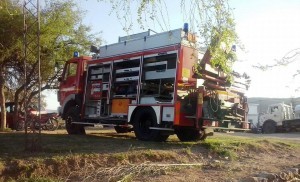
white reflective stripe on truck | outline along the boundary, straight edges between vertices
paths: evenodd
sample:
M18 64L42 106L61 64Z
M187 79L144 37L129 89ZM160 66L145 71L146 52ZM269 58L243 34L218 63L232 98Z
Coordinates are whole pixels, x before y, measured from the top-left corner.
M77 90L75 86L71 86L73 87L63 88L59 90L61 91L72 91Z

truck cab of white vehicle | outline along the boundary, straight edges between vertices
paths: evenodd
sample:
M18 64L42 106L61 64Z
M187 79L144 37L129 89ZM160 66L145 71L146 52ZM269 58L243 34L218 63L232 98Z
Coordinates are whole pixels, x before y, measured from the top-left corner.
M282 122L285 120L294 119L294 116L292 106L286 104L280 103L276 104L273 104L268 106L268 108L267 113L264 114L259 117L259 124L262 128L263 133L273 133L281 127L282 127Z

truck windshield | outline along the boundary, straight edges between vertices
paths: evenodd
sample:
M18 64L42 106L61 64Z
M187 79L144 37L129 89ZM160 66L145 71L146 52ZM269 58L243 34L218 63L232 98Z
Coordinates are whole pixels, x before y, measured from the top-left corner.
M273 106L275 107L271 107L271 113L278 112L278 106Z

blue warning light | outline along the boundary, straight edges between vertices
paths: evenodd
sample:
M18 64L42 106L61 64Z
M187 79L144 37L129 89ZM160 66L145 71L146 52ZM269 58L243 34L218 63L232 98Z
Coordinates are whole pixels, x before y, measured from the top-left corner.
M75 51L73 55L73 57L79 57L79 52Z

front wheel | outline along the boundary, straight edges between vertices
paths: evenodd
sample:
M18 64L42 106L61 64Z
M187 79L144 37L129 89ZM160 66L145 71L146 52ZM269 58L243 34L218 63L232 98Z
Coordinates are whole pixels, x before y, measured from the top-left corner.
M275 133L276 131L276 126L277 128L275 121L271 120L268 120L264 122L262 130L263 130L263 133L268 134Z
M79 135L84 135L85 133L84 125L75 124L72 122L79 122L80 120L80 112L78 107L74 106L75 107L72 107L68 110L65 122L66 124L66 129L68 133L68 134Z
M139 140L146 141L157 141L159 142L166 141L169 136L168 134L164 134L160 131L158 130L150 129L150 127L158 127L156 116L156 115L153 109L148 107L146 107L139 110L138 110L134 118L133 124L134 128L134 132L136 136Z

